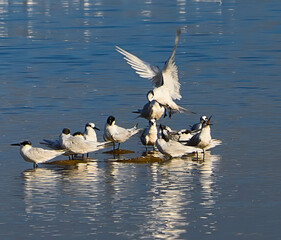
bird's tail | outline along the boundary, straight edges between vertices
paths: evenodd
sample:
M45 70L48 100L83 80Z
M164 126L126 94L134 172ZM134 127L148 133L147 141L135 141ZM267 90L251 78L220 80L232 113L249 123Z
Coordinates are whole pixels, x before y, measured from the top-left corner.
M141 129L136 128L138 127L138 123L136 124L135 125L133 128L129 129L129 131L131 134L131 136L137 134Z
M214 139L213 138L207 148L204 149L207 150L213 148L222 144L222 141L220 140Z
M181 113L190 114L191 113L192 114L196 114L196 113L186 108L179 106L179 110L177 110Z
M138 109L138 110L131 112L133 113L140 114L141 113L141 109Z
M111 142L100 142L97 144L97 148L100 149L102 149L108 147L110 147L114 144Z

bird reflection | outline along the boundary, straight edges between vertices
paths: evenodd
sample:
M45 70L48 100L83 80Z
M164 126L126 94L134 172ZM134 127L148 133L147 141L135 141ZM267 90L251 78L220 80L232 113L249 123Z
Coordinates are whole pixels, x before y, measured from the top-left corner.
M75 168L68 169L70 168L38 168L25 170L22 174L24 182L23 189L24 187L24 201L26 205L26 213L45 212L46 208L52 210L50 209L56 208L55 203L57 200L58 196L62 195L66 198L73 198L73 196L82 196L91 198L95 196L99 185L92 184L95 182L100 181L100 177L101 172L98 168L96 160L91 162L75 164ZM51 217L49 213L48 215L41 217ZM70 183L72 184L65 184Z
M44 212L44 208L45 204L50 203L59 193L57 190L57 186L59 183L59 174L55 171L50 169L38 168L31 169L25 170L22 174L24 181L24 200L26 207L26 213L40 212Z
M153 233L155 238L177 239L187 231L188 226L192 224L192 219L188 219L188 213L186 213L186 209L191 209L194 204L201 204L208 211L204 211L205 215L203 216L196 216L199 218L194 221L199 221L201 217L207 219L205 222L208 231L215 231L215 223L208 219L212 215L212 210L215 204L216 192L214 188L215 184L215 179L213 175L216 164L214 163L220 159L220 157L216 155L212 155L208 152L205 157L205 162L194 162L191 157L183 159L179 158L164 162L161 164L153 164L151 167L152 182L151 192L153 196L151 200L151 210L147 219L149 219L147 223L142 226L145 233L148 230ZM202 201L197 203L197 199L194 199L194 191L200 191L202 196ZM193 172L199 172L199 184L194 183L194 176ZM196 189L198 185L201 189Z

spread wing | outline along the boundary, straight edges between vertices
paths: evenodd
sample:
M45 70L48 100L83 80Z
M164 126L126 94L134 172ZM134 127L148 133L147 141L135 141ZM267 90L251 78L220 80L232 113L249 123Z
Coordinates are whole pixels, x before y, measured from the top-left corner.
M171 55L165 64L162 72L163 80L163 85L169 89L170 96L174 99L180 100L181 99L180 90L180 85L178 77L178 69L174 61L176 49L178 44L181 32L179 28L177 31L177 34L175 40L175 44Z
M126 61L136 72L140 77L150 79L152 83L153 84L157 87L161 86L162 84L162 73L159 67L154 66L144 61L143 61L134 55L128 52L117 46L116 47L116 51L117 51L123 55Z

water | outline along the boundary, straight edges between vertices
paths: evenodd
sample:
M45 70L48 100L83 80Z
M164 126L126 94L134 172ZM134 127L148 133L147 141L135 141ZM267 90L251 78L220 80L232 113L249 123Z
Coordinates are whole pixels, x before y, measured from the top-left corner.
M1 0L0 5L0 57L1 95L0 188L0 239L218 239L280 239L280 211L281 207L280 176L280 74L281 5L279 1L184 1L132 1L40 0L16 1ZM115 159L127 159L142 155L144 148L136 136L120 146L124 149L132 150L136 153L116 157L100 152L92 153L90 162L73 166L43 165L34 170L31 164L22 160L17 149L8 144L30 139L35 147L44 138L55 139L64 127L69 127L73 132L82 131L86 122L93 121L101 130L108 115L114 115L119 125L131 127L138 121L140 128L148 125L144 119L136 119L132 111L142 106L146 102L145 93L152 88L148 80L139 78L115 50L115 44L153 64L162 66L172 50L176 30L180 25L183 29L176 56L183 99L178 103L198 113L197 115L174 115L172 119L160 120L175 129L184 128L198 120L200 115L213 115L212 137L223 140L223 145L212 150L203 163L184 159L175 159L158 163L143 164L116 162ZM102 141L102 130L98 137Z

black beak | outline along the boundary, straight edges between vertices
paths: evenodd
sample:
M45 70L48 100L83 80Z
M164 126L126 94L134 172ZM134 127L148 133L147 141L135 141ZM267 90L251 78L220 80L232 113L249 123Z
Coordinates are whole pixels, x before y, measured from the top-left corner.
M209 123L211 122L210 121L212 117L212 115L207 119L209 120L205 123L208 125L213 125Z
M96 127L92 128L99 131L100 131L100 129Z
M20 143L15 143L17 144L11 144L11 146L21 146Z

